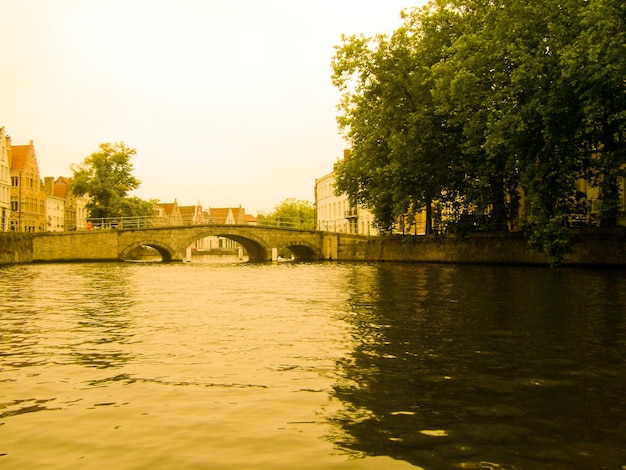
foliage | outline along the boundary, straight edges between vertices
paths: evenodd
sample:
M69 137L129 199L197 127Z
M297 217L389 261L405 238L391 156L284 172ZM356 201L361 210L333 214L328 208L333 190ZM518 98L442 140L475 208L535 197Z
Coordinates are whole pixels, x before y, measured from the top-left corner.
M435 19L425 15L405 15L406 23L390 38L383 35L368 39L361 36L343 37L343 44L337 47L333 65L333 82L342 92L338 122L352 148L351 158L337 164L337 191L347 193L352 204L365 204L372 207L377 224L382 229L389 227L400 214L417 212L425 208L429 213L433 198L452 198L456 192L454 182L461 176L456 170L455 160L458 144L454 129L443 132L448 123L435 107L431 91L433 80L431 67L441 59L444 47L449 45L459 31L452 15L443 14ZM432 33L426 38L425 31Z
M563 262L570 249L571 243L567 227L558 220L550 220L545 223L530 230L529 244L533 247L548 254L552 266L558 266Z
M143 216L150 217L156 214L154 207L156 201L147 201L135 196L131 197L127 197L120 199L116 209L117 213L123 217L138 217Z
M89 195L89 201L87 207L90 217L96 218L142 216L150 216L154 214L153 204L136 197L129 197L128 192L139 187L140 181L132 175L133 166L130 158L136 154L136 150L122 143L101 143L98 151L85 158L82 164L72 166L73 175L72 180L72 191L74 195Z
M626 160L625 128L626 124L626 58L624 54L626 47L626 4L620 0L579 0L572 3L581 5L579 9L577 35L564 49L562 65L564 78L569 81L580 110L580 121L576 136L584 156L587 173L600 188L602 194L601 207L601 220L603 226L612 226L616 224L620 195L618 183L620 177L624 177L624 167Z
M523 0L431 0L427 5L402 12L404 24L391 35L343 37L332 63L332 80L341 92L338 123L351 147L351 158L337 164L337 193L346 193L352 203L369 205L381 227L390 226L400 215L425 210L429 221L435 216L430 209L434 201L455 208L456 227L465 227L463 218L489 216L491 229L505 230L517 221L521 211L532 242L560 260L568 250L566 223L579 204L576 182L583 177L600 188L602 224L615 225L621 196L619 184L626 165L626 56L625 5L619 0L549 0L540 3Z
M259 213L257 217L258 222L263 225L270 225L284 227L289 227L312 230L315 226L315 213L313 205L310 201L300 200L293 198L288 198L283 201L274 208L274 211L268 214L264 213Z

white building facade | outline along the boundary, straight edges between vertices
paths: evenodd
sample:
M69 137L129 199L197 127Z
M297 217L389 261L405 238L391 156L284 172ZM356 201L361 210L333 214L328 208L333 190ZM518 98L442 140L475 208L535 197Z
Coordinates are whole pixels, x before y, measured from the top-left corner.
M65 198L49 195L47 196L47 231L52 232L60 232L65 230Z
M9 231L10 224L9 219L11 211L11 180L9 156L10 146L10 139L8 142L4 127L0 127L0 232L5 232Z
M379 234L378 230L373 224L374 219L372 213L366 207L352 207L346 194L339 195L335 195L335 171L319 178L315 182L315 197L316 227L318 230L362 235L375 236ZM347 158L348 154L347 152L344 158Z

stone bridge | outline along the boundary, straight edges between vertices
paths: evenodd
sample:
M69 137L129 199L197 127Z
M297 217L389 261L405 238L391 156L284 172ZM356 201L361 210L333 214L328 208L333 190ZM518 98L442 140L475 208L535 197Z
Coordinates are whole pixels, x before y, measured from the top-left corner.
M243 245L252 261L271 261L282 248L290 249L296 259L352 261L395 261L532 265L547 265L550 261L546 254L530 248L523 232L507 234L479 234L464 237L400 236L371 237L341 233L246 225L214 225L177 226L175 227L106 229L72 232L42 233L30 233L19 241L19 250L10 257L14 261L19 258L24 262L69 261L123 261L135 247L150 246L158 251L164 261L185 260L186 248L195 241L208 236L220 236L232 239ZM626 267L626 229L589 233L573 232L573 250L564 264ZM0 262L3 252L2 240L0 236Z
M251 261L267 261L276 259L276 254L286 247L298 259L309 259L313 260L336 259L337 244L336 237L325 240L329 234L323 232L274 227L246 225L211 225L196 225L110 230L96 230L72 232L36 233L33 239L33 261L69 261L124 260L136 247L149 246L158 251L164 261L176 261L185 259L186 248L194 242L205 237L214 236L229 238L241 244L245 249Z

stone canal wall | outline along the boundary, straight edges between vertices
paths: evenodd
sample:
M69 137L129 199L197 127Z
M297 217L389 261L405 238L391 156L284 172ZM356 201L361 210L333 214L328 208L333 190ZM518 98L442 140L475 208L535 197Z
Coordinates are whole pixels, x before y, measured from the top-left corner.
M31 234L23 233L2 233L0 236L0 265L32 262L33 248L32 244L33 238Z
M443 237L427 236L390 236L374 238L342 234L337 239L337 250L335 259L340 260L421 262L491 264L550 265L549 257L529 246L526 237L520 232L510 234L474 234L463 237L447 236ZM581 231L572 233L572 251L564 261L563 265L577 265L626 267L626 231L621 229L603 231L595 230L592 234Z
M118 246L118 238L116 232L105 230L100 231L84 231L51 233L44 236L33 237L33 260L42 262L51 261L110 261L119 259Z
M546 255L530 247L524 234L475 234L464 237L402 236L369 237L336 233L320 233L322 259L345 261L381 261L493 264L550 265L550 260ZM104 261L120 259L117 235L109 230L101 233L83 232L48 234L44 237L21 233L0 233L0 265L41 261ZM621 228L616 230L586 232L582 230L573 232L572 251L563 264L587 266L626 267L626 229Z

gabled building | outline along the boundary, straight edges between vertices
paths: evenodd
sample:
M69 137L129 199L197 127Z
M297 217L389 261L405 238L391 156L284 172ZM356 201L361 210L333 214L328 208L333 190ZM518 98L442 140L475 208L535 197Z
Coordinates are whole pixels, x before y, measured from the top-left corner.
M230 224L243 225L247 223L247 218L245 213L245 209L241 207L235 208L209 208L207 212L211 223L220 224Z
M46 205L47 195L40 177L33 140L28 145L10 146L10 154L9 159L11 166L11 205L10 226L12 231L23 232L36 232L45 231L47 226L46 215Z
M63 202L63 222L61 230L65 231L84 230L87 226L87 211L86 206L89 200L87 196L76 196L71 193L70 189L71 179L66 177L61 176L56 179L49 177L44 177L44 186L48 195L47 214L48 230L51 230L51 225L59 216L51 212L57 211L58 203L50 202L60 198Z
M206 223L204 212L200 203L199 202L195 205L189 206L179 206L180 213L182 217L183 224L188 225L201 225Z
M61 176L56 179L54 183L54 195L65 199L65 230L86 230L88 214L87 207L89 200L89 195L77 196L70 192L71 179L66 177Z
M239 225L244 225L248 223L250 216L245 215L245 209L240 206L237 208L210 208L204 212L206 223L216 224ZM235 252L243 247L233 240L223 237L216 237L210 236L199 241L199 249L214 252ZM255 224L257 219L252 218Z
M11 144L10 137L6 135L4 127L0 127L0 232L5 232L9 231L9 223L11 208L11 174L10 170L11 166L9 160L9 151Z
M183 219L176 199L171 203L156 203L155 206L156 216L156 220L155 225L162 226L172 226L183 225Z

